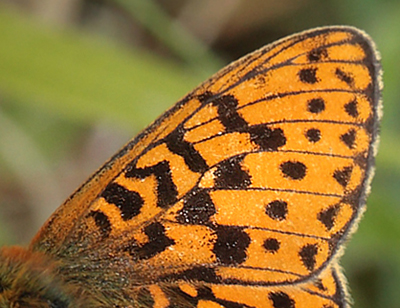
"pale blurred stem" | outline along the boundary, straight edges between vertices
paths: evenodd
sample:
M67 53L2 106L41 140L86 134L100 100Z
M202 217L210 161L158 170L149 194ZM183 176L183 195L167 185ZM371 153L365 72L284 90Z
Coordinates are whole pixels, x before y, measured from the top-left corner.
M215 71L222 66L222 61L216 55L212 53L208 46L195 37L177 22L171 20L171 19L154 0L113 0L121 5L127 11L148 30L161 42L167 46L172 52L188 64L191 68L196 70L201 74L209 74L210 71Z
M42 225L54 208L55 204L58 205L63 198L57 177L50 166L34 140L10 118L0 109L0 130L1 134L0 143L0 156L17 181L25 191L30 201L29 204L33 206L31 210L34 227L35 229Z

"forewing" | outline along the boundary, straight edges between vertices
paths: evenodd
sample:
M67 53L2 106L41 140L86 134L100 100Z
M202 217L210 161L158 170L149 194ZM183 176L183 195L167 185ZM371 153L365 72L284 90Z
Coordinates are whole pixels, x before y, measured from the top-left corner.
M297 34L267 46L231 64L192 92L123 149L72 196L50 219L32 243L32 247L65 259L85 256L90 267L99 266L107 268L107 279L115 281L123 276L128 289L143 286L189 283L193 287L213 289L211 294L229 287L233 300L236 289L256 290L262 288L314 282L333 258L362 212L371 177L379 117L380 69L372 42L363 33L349 27L327 27ZM155 287L148 292L156 295Z

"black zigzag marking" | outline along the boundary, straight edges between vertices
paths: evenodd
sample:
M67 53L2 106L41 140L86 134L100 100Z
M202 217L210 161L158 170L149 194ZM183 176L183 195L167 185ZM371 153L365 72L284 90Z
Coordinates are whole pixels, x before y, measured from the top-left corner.
M223 95L213 100L212 104L217 107L219 119L225 128L227 132L243 131L248 127L248 123L241 117L237 111L238 101L233 95Z
M129 165L125 174L126 178L133 178L143 179L151 175L155 176L157 183L157 205L161 208L166 208L176 202L178 194L176 186L172 179L171 170L168 161L162 161L150 167L142 168L136 168L134 164L137 162L134 162Z
M192 143L185 141L184 138L185 131L181 125L180 125L164 139L165 144L171 152L178 155L182 157L187 165L191 171L199 173L203 173L209 168L206 162L200 154L194 147Z
M249 125L243 117L237 112L238 100L233 95L213 96L212 92L207 92L203 95L199 96L199 99L203 104L210 103L217 108L218 118L224 127L227 133L237 132L244 133L248 133L250 136L250 141L257 145L262 151L275 151L286 144L286 138L282 129L278 128L274 129L270 128L267 124L263 124Z
M120 209L121 214L121 218L126 221L131 219L138 215L144 203L142 198L139 193L135 191L131 191L124 187L114 182L110 182L101 194L101 195L109 204L113 204Z
M136 243L125 249L135 260L144 260L149 259L162 252L166 250L170 246L175 244L175 241L166 235L164 226L158 222L154 222L144 228L144 232L148 238L148 242L139 247Z

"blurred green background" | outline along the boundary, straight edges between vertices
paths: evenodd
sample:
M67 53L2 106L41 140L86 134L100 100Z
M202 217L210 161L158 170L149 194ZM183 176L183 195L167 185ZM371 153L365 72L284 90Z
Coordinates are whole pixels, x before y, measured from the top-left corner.
M400 81L396 75L400 70L400 2L395 0L303 1L294 0L264 1L226 0L222 1L88 0L0 0L0 244L27 243L47 217L70 195L72 191L121 146L191 89L227 63L255 49L286 35L317 26L335 24L353 25L367 31L375 41L381 53L384 72L384 116L381 129L381 143L371 195L368 201L368 209L341 262L349 282L355 308L400 308L400 137Z

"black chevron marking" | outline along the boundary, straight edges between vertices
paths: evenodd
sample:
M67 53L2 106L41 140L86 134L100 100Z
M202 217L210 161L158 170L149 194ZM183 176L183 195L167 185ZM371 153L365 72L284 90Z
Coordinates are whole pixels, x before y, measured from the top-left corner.
M182 157L187 165L191 171L199 173L203 173L209 168L206 162L200 154L194 147L191 143L184 140L184 136L185 130L180 126L169 134L164 140L165 144L171 152L178 155Z
M126 221L131 219L138 215L144 203L143 199L138 192L130 190L114 182L109 183L101 194L101 195L108 203L113 204L120 209L121 213L121 218Z
M144 228L144 232L147 236L149 240L148 242L141 246L137 246L135 242L131 247L128 247L124 250L129 252L129 253L135 260L138 259L144 260L149 259L162 252L166 250L170 246L175 244L175 241L167 236L165 233L165 229L163 225L158 222L154 222Z
M168 161L162 161L154 165L149 167L143 168L136 168L133 163L128 167L125 176L128 178L136 178L143 179L151 175L155 175L157 183L157 205L161 208L167 208L171 205L175 203L178 195L177 188L172 179L171 170Z
M227 132L242 131L248 127L248 123L241 117L237 111L237 107L238 103L237 99L232 95L225 95L215 99L212 104L217 107L218 111L219 119L224 126Z

